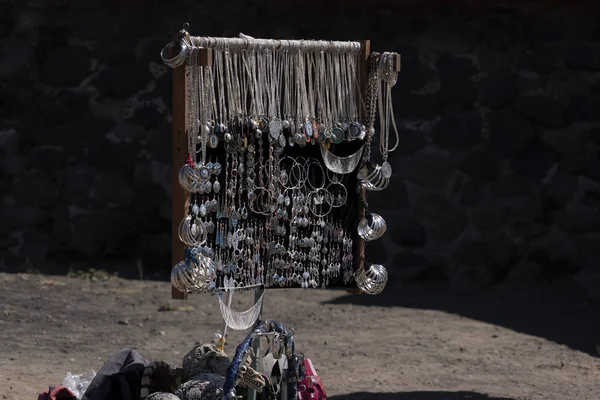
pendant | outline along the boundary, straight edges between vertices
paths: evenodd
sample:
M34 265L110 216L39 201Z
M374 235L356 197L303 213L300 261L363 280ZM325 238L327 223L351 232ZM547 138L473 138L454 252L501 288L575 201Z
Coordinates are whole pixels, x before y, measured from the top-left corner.
M337 144L341 143L344 139L344 132L341 127L336 127L335 129L334 127L331 133L331 141L336 144Z
M281 120L277 118L275 118L270 122L269 127L269 132L270 136L274 139L277 139L281 133L283 128L283 125Z
M304 133L308 142L310 141L310 137L312 137L313 133L314 130L313 125L310 121L306 121L304 125Z
M354 123L351 123L348 129L349 136L351 140L353 140L358 139L361 134L362 130L362 126L357 122L352 122Z
M213 149L214 149L218 146L219 140L217 135L216 134L212 134L209 139L208 145Z
M385 160L381 166L381 172L383 177L387 179L388 179L391 177L392 173L392 169L390 164L386 161Z

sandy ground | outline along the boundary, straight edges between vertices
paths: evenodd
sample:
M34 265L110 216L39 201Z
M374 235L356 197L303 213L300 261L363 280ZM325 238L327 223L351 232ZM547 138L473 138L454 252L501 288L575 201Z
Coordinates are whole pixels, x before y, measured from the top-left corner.
M600 306L581 298L577 287L562 284L556 287L521 290L513 288L498 288L481 293L452 293L444 288L420 287L396 288L379 297L348 295L341 291L277 290L267 293L264 306L265 317L276 319L295 329L297 349L313 360L332 399L419 400L445 400L464 399L479 400L524 399L600 400L600 361L596 346L600 341ZM47 385L61 383L67 371L78 372L100 368L110 355L121 348L132 347L149 360L161 360L180 365L182 356L196 343L210 341L221 328L221 318L216 298L195 297L185 301L170 300L169 283L115 279L96 282L74 278L19 274L0 274L0 381L3 387L1 399L34 399ZM233 331L226 350L231 353L245 334ZM239 310L246 309L252 294L240 295Z

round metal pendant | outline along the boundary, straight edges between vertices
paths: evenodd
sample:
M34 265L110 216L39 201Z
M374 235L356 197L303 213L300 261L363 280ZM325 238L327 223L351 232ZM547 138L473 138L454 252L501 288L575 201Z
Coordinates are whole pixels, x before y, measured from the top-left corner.
M276 118L275 118L270 122L269 127L269 132L271 136L272 137L276 139L277 138L278 138L281 133L283 129L283 124L281 120Z
M279 144L282 148L285 147L287 142L284 135L280 135L278 139Z
M200 176L202 180L207 180L210 176L210 171L205 167L201 167L199 170L199 176Z
M349 135L351 139L357 139L360 135L362 131L362 129L361 125L357 122L352 122L354 123L351 123L348 129Z
M316 122L313 122L313 135L312 135L314 139L317 139L319 135L319 128Z
M307 138L310 138L313 134L313 126L311 122L310 121L306 121L304 125L304 133Z
M220 163L219 162L215 162L213 165L213 172L215 175L219 175L221 173L222 167Z
M270 128L270 125L266 117L261 117L258 122L258 127L261 131L265 133L269 132Z
M227 142L225 146L226 152L230 153L234 153L237 152L239 145L238 147L237 142L233 141L232 141L228 143Z
M218 193L220 191L221 185L220 187L220 182L217 180L213 183L212 188L215 193Z
M389 179L392 175L392 169L390 164L386 161L381 165L381 168L382 176L387 179Z
M331 135L331 139L333 143L337 144L341 143L344 139L344 132L341 128L337 127L333 129Z
M317 141L318 143L322 143L327 139L324 133L325 132L319 132L318 134Z
M229 143L230 142L233 140L233 135L232 137L231 133L225 133L224 138L225 142Z
M217 135L216 134L212 134L209 139L209 141L208 143L210 147L214 149L218 146L219 140Z

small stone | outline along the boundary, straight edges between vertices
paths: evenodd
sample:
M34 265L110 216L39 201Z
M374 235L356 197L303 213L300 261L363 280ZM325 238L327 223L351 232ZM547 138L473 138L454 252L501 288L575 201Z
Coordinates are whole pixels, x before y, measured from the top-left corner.
M563 205L567 203L573 196L577 190L578 186L578 181L574 176L567 172L563 171L559 171L552 177L552 181L545 185L545 195L552 200L554 204Z
M8 129L0 131L0 156L6 157L16 155L19 149L19 138L15 129Z
M414 253L410 251L400 251L396 256L392 264L394 268L390 270L391 276L397 280L397 281L407 283L416 281L423 277L426 273L428 269L428 261L426 257Z
M461 189L459 201L463 207L469 207L475 205L483 197L484 193L483 187L480 183L468 180Z
M564 107L560 102L544 95L530 95L526 96L520 96L517 98L515 106L517 111L521 112L525 117L550 127L561 127L564 123Z
M422 148L425 144L425 136L424 132L418 131L404 127L405 128L399 128L399 136L400 140L399 142L397 151L401 154L411 154ZM390 142L391 147L394 143Z
M597 111L600 107L600 96L597 94L590 94L592 95L573 98L565 111L565 119L569 124L574 123L580 123L586 121L596 123L600 123L600 115Z
M539 182L545 178L548 174L550 169L555 165L559 157L557 151L541 140L534 140L525 150L518 154L511 164L513 170L522 174L535 182Z
M113 66L109 67L99 73L97 77L92 83L99 91L101 95L111 98L118 99L129 98L145 87L152 79L149 71L141 70L137 64L127 64L129 65Z
M438 98L432 95L419 95L404 93L399 95L399 104L404 105L397 110L394 109L395 116L398 118L416 120L430 120L438 116L441 112L441 104Z
M568 102L572 97L581 96L587 96L590 92L590 86L589 82L586 78L585 74L579 71L565 70L556 70L549 74L547 78L546 92L551 96Z
M544 142L545 142L561 153L573 153L582 156L587 152L590 138L593 131L579 126L572 126L562 129L543 129L541 136Z
M53 51L46 59L43 63L40 72L40 77L43 82L51 86L58 87L69 87L78 85L90 74L91 64L91 53L86 47L80 46L66 46Z
M367 259L370 263L373 263L385 265L388 260L388 252L383 241L381 240L376 240L374 241L370 241L366 242L365 248L365 252Z
M493 197L508 197L518 195L526 195L531 193L532 191L530 182L525 178L517 174L501 175L496 181L491 183L490 190Z
M131 116L125 116L126 122L136 125L141 125L147 129L157 128L159 125L167 120L167 114L155 104L149 103L134 109Z
M575 281L579 283L585 290L587 294L590 298L596 299L600 299L600 273L596 272L586 271L582 271L575 276ZM596 345L596 350L600 356L600 345Z
M432 135L434 142L444 149L457 151L469 149L482 142L482 119L478 112L467 112L459 114L452 114L444 116L440 119L433 129Z
M15 177L22 174L25 169L27 162L25 158L18 156L11 156L7 157L0 161L0 172L9 177Z
M13 181L11 189L13 194L16 198L17 204L38 206L48 209L56 204L59 188L56 182L48 177L42 170L34 170L30 172L22 173ZM32 193L43 193L43 196L32 196Z
M440 217L436 222L436 224L433 230L433 235L434 239L444 243L455 239L461 235L466 228L468 220L464 212L460 210L453 210Z
M162 336L166 336L166 333L163 331L159 331L159 335Z
M472 180L485 182L496 179L500 171L500 161L492 154L486 150L477 150L474 152L466 155L465 157L458 161L457 166L458 170L468 175Z
M437 194L433 193L423 193L418 199L415 205L415 211L419 214L426 217L433 219L439 218L445 214L450 210L452 206L449 200Z
M455 172L455 168L450 158L439 154L428 154L418 153L410 157L403 159L399 165L394 167L395 174L401 179L413 182L426 187L439 190L446 186Z
M497 49L485 48L480 48L476 50L475 54L477 57L481 71L494 72L506 71L510 69L510 63L507 52L502 51Z
M142 328L144 326L143 323L138 323L137 326L138 327Z
M509 266L512 254L510 239L501 233L496 235L486 236L479 239L463 239L453 257L453 263L459 266L480 268L478 274L492 275L498 277L498 273Z
M600 188L594 188L592 189L586 189L580 201L584 205L593 208L600 209Z
M543 90L544 81L540 75L536 73L530 71L526 71L520 70L514 78L514 85L517 91L522 94L532 94L539 91Z
M567 210L560 210L555 212L553 218L556 225L565 232L572 233L588 233L600 230L600 214L581 210L565 211Z
M408 56L404 53L400 53L402 56L402 65L403 73L398 74L397 85L404 91L410 92L417 91L423 88L436 77L436 71L418 63L418 53L417 56L417 65L413 68L407 67L406 62Z
M11 207L4 207L0 208L0 221L3 221L0 225L0 233L7 234L12 232L34 227L34 226L39 220L41 216L41 209L36 206L13 206Z
M539 223L527 221L520 221L513 224L512 230L514 237L521 238L528 242L529 241L547 234L550 232L550 227L546 225Z
M56 174L58 171L63 169L65 165L65 158L63 148L59 146L48 145L44 145L36 148L32 150L29 156L31 160L36 160L36 165L43 165L46 172L52 174Z
M534 136L535 132L531 123L513 111L507 110L500 110L491 112L489 116L489 132L490 130L489 145L490 149L504 156L513 157L527 146Z
M31 41L14 37L0 40L0 80L7 81L25 79L30 78L32 68L35 64L35 52L32 48ZM0 19L0 25L3 23Z
M437 94L441 100L445 110L448 111L463 111L473 108L473 104L477 101L479 94L479 89L475 83L469 80L463 81L452 81L444 83Z
M557 69L560 60L560 56L556 50L551 48L540 48L533 51L529 51L520 58L518 66L540 74L547 74Z
M506 205L506 209L513 220L518 222L529 221L535 221L543 219L543 211L542 198L539 196L526 195L522 196L512 196Z
M500 203L486 202L474 207L471 212L471 220L474 227L481 232L496 231L506 226L507 222L508 211L506 207Z
M500 77L498 78L494 78L484 82L481 92L480 101L482 105L492 108L500 107L507 104L513 100L515 96L515 88L509 77Z
M115 143L145 143L148 139L148 131L143 127L138 125L134 125L125 123L120 123L113 127L108 135L111 141Z
M49 236L46 233L33 231L34 232L27 232L24 236L24 244L21 253L21 255L25 257L34 263L42 263L46 262L49 253L51 240Z
M373 209L392 210L407 208L409 207L409 199L406 185L401 179L396 179L397 175L393 174L391 180L390 185L385 191L375 192L368 192L368 197L369 205L373 207Z
M510 282L527 283L531 283L539 281L542 277L544 272L544 268L542 266L535 262L523 260L511 268L506 280Z
M118 323L120 325L129 325L129 323L128 319L122 319L124 320L119 320Z
M578 43L573 45L565 52L564 59L565 64L568 68L594 71L600 69L600 49L596 46L592 46L582 43Z
M593 180L600 182L600 151L596 151L589 154L585 160L584 175Z
M68 241L64 243L65 249L86 255L92 257L104 253L112 247L117 247L125 245L125 243L120 243L119 240L125 240L118 228L127 230L128 216L120 213L108 211L96 211L92 212L73 213L71 220L65 221L66 226Z
M98 180L89 195L97 201L113 205L128 205L133 199L134 194L129 183L121 174L115 173L110 173L101 176Z
M469 58L461 58L449 55L443 55L438 61L436 65L440 75L440 79L443 83L457 81L463 81L473 76L478 72L477 68Z
M425 229L421 222L417 219L409 214L403 214L397 217L393 225L390 226L391 230L391 234L390 236L394 242L400 246L413 247L419 247L425 245L427 240Z

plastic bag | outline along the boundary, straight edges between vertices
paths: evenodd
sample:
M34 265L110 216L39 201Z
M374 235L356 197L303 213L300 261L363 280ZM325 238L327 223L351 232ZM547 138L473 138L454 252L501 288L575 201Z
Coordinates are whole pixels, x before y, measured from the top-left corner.
M77 399L81 399L85 393L88 387L94 378L96 374L94 370L91 370L81 374L72 374L71 372L67 372L67 374L63 381L62 385L69 389L77 398Z

